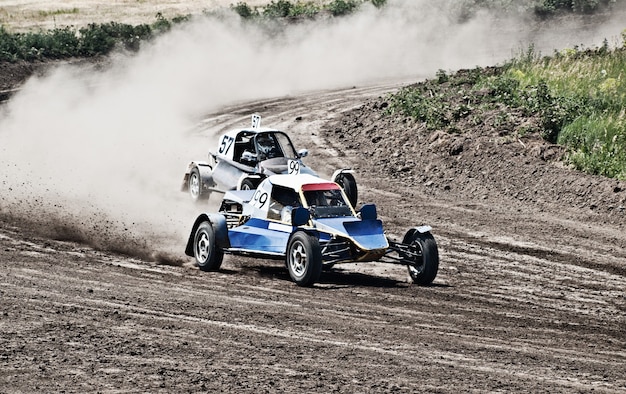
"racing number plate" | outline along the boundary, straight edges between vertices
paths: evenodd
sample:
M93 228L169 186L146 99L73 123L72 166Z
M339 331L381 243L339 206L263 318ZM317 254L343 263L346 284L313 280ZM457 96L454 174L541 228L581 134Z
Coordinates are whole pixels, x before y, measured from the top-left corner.
M295 175L301 174L300 173L300 162L296 160L289 160L288 163L288 174Z

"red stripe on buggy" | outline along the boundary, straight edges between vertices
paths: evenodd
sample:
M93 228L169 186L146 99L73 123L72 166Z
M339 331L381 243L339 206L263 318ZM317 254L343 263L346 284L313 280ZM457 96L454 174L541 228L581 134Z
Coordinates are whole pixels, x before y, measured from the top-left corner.
M306 184L302 185L302 191L310 191L329 190L336 190L340 189L338 185L334 183L317 183L313 184Z

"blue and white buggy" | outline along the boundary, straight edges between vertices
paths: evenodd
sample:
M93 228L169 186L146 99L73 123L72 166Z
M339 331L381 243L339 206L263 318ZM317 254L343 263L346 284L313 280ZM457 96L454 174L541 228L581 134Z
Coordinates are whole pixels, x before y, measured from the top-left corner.
M439 263L438 248L428 225L409 229L400 243L385 237L382 222L377 218L376 207L372 204L363 205L357 213L348 201L344 191L335 183L311 175L301 174L297 175L274 175L264 179L255 190L229 191L225 193L218 213L203 213L195 220L185 251L187 255L194 257L199 268L205 271L214 271L220 268L225 253L277 259L284 259L292 280L300 286L310 286L319 280L322 270L338 263L380 261L405 265L415 284L428 285L436 278Z

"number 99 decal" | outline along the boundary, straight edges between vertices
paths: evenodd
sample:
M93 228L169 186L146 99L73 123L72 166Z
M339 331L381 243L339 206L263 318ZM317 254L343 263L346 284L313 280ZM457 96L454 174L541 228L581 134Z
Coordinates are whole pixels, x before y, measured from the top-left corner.
M290 174L295 175L300 174L300 162L296 160L289 160L288 163L288 174Z

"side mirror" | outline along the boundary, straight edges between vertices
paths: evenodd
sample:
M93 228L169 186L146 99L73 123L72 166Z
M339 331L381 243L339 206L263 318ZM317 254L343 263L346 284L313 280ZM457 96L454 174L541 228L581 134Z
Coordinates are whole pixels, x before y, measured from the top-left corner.
M374 204L366 204L362 206L360 211L359 211L361 219L364 220L376 220L377 218L377 214L376 205Z
M300 226L304 225L308 223L310 219L310 214L308 209L303 207L296 207L298 208L294 208L291 212L291 222L293 226Z
M298 158L302 158L308 156L308 152L309 153L307 149L302 149L297 152L298 156Z

